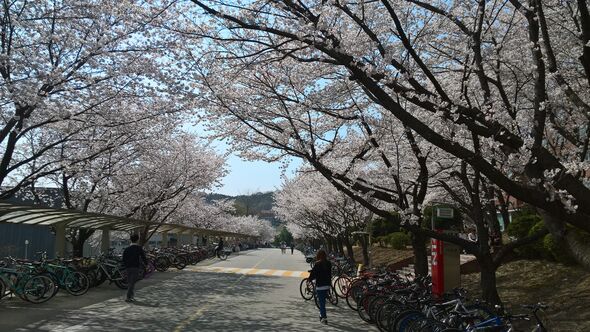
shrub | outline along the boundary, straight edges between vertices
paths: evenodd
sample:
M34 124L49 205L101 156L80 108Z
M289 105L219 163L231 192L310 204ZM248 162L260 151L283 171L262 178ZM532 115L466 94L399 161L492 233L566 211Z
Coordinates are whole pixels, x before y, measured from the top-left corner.
M516 251L521 257L525 258L536 259L540 258L551 259L552 257L548 250L544 246L542 238L530 244L528 244L518 248ZM531 235L537 232L545 227L543 221L539 221L530 228L526 234L527 235ZM522 236L518 238L525 237Z
M524 215L520 215L514 218L508 227L506 231L507 231L508 235L514 237L518 239L528 236L530 230L537 224L542 221L541 216L534 214L526 214Z
M386 219L382 218L377 218L372 221L372 236L375 237L386 236L391 233L400 231L400 221L398 213L391 213L391 217Z
M406 249L406 246L411 245L411 239L409 235L405 233L401 232L394 232L396 233L389 234L388 237L389 243L392 247L392 248L400 250L402 249Z

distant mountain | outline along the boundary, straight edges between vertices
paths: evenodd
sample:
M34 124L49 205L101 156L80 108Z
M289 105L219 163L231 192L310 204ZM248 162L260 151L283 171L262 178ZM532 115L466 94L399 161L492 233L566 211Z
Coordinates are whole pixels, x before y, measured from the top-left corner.
M263 219L270 220L274 227L280 223L272 210L273 202L273 192L267 192L265 193L256 193L249 195L230 196L216 193L206 195L206 201L208 202L225 199L230 199L235 201L236 214L241 215L255 215Z

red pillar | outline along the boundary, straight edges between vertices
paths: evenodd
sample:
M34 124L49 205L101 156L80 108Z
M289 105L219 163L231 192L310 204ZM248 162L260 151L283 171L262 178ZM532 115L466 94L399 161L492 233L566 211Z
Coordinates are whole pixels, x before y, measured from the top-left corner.
M443 241L441 240L433 239L431 240L432 246L432 259L431 264L432 286L432 292L434 296L440 297L444 292L444 268Z

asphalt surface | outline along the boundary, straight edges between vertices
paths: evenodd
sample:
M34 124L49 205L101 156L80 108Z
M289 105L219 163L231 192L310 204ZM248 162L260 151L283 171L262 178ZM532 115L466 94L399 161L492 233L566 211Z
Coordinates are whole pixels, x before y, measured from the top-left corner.
M138 302L132 304L124 302L124 292L113 285L105 284L78 298L63 294L45 304L37 305L28 304L17 298L0 300L0 332L57 331L71 332L78 331L301 331L377 331L373 327L365 323L342 300L336 308L328 304L328 326L319 323L319 313L313 301L306 302L299 296L299 285L301 278L309 268L302 254L296 251L292 256L289 249L285 255L278 249L260 249L242 252L239 256L232 254L227 261L208 261L182 271L157 273L151 279L140 281L136 296Z

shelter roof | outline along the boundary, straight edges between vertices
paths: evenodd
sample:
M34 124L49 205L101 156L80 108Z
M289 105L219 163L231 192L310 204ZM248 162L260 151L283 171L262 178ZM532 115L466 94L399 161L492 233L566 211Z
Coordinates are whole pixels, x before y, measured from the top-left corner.
M193 232L202 235L223 236L248 237L248 235L218 230L213 230L176 224L151 222L116 216L66 209L57 209L31 205L17 204L5 201L0 201L0 222L6 223L48 226L64 225L69 228L101 229L107 227L111 230L128 231L142 227L148 226L150 231L156 230L156 232L185 233L189 233Z

